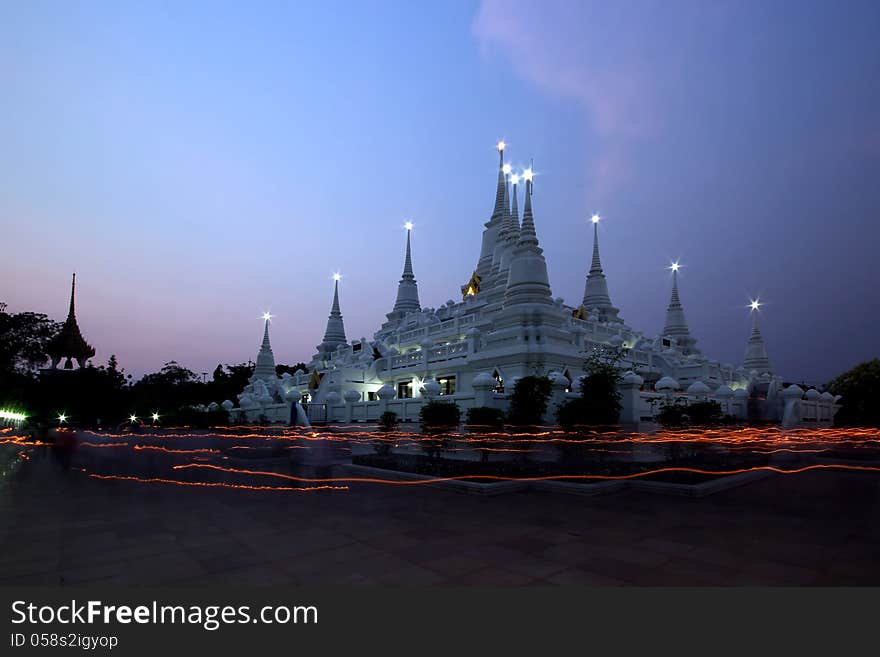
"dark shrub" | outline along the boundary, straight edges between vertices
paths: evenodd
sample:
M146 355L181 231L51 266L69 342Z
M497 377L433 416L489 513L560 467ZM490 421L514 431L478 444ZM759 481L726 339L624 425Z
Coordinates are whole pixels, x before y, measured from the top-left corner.
M378 427L381 431L385 431L387 432L395 430L398 424L398 417L396 413L392 411L385 411L380 416L378 420Z
M391 411L386 411L381 414L378 420L378 430L386 434L396 430L398 423L398 418L396 413ZM385 435L373 441L373 446L375 453L381 456L390 456L393 445L393 441L389 436Z
M457 428L461 420L460 415L460 410L457 404L453 402L449 402L433 400L422 405L419 412L419 418L423 431L448 431Z
M661 404L655 418L660 425L666 428L670 428L683 427L686 422L686 404L677 400L675 401L666 401Z
M875 359L859 364L831 381L828 385L828 391L835 395L842 395L840 402L842 406L835 416L834 422L835 426L880 426L880 404L877 400L880 395L880 359Z
M517 380L511 398L510 409L506 420L511 424L517 426L534 426L541 425L547 409L548 400L551 392L551 383L548 377L527 376Z
M718 425L722 423L724 418L721 406L718 402L711 400L695 402L688 405L685 410L690 424L700 426L707 426Z
M500 409L489 407L475 407L468 409L466 415L466 424L471 428L475 430L486 429L499 429L503 427L504 423L504 412Z

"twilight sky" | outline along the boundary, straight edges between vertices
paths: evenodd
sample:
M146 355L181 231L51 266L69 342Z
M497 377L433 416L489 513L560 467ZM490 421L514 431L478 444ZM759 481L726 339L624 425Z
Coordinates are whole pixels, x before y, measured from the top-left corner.
M424 307L457 299L479 256L481 230L492 209L497 159L492 145L503 136L515 165L535 159L535 217L555 296L579 304L591 249L590 213L601 212L600 242L612 299L627 323L651 336L661 329L669 293L669 260L681 258L680 287L689 325L704 353L723 362L740 363L749 329L748 298L760 294L762 328L773 364L786 378L823 381L861 360L878 356L880 197L880 3L874 1L484 2L171 3L4 2L0 8L0 296L13 311L36 310L64 320L71 271L77 270L79 324L103 364L112 352L136 377L174 359L198 372L255 357L261 339L260 313L272 309L272 343L278 363L308 360L320 341L331 299L332 271L342 271L341 302L349 339L371 336L393 304L403 258L404 220L413 220L414 266Z

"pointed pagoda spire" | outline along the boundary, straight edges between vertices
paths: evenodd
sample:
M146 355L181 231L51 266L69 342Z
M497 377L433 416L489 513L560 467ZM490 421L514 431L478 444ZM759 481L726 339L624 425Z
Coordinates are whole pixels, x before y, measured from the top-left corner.
M76 360L79 367L83 367L88 359L95 355L95 349L84 340L79 329L75 313L75 274L73 272L68 316L61 330L48 346L47 351L51 359L51 366L54 370L61 360L67 359L63 369L72 369L72 360Z
M552 304L551 291L546 262L536 234L531 198L533 173L531 167L522 174L526 182L523 218L519 239L512 253L504 299L504 307L510 307L522 304Z
M508 239L519 240L520 226L517 193L517 188L519 180L519 176L514 175L512 178L512 194L510 220L510 224L508 232Z
M506 145L503 140L498 142L497 147L499 154L499 165L495 204L492 215L490 219L490 223L497 223L503 220L507 214L505 172L504 171L504 150Z
M264 324L264 333L260 349L257 356L254 372L250 380L251 383L257 379L267 380L276 376L274 355L271 347L269 335L269 326L272 316L268 313L263 314Z
M313 360L318 361L328 360L330 354L335 351L340 344L346 344L346 339L343 318L340 310L339 295L339 282L341 275L337 273L333 275L334 281L334 293L331 308L322 342L317 348L317 352Z
M392 312L387 315L389 320L399 319L411 312L417 312L421 311L417 283L413 272L411 250L411 233L414 224L408 221L405 225L406 233L406 243L405 258L402 276L399 282L396 300Z
M524 176L526 181L523 217L518 244L521 245L532 245L538 248L538 242L533 215L531 198L532 194L532 177L531 170L528 170L528 175Z
M499 165L494 207L491 217L484 225L480 255L475 270L470 276L471 282L477 278L489 282L489 277L493 272L493 268L496 264L496 248L499 244L499 234L508 215L507 198L505 176L504 151L507 144L501 139L496 145L499 155ZM462 287L463 292L471 288L470 281Z
M700 352L695 347L696 339L691 336L679 295L677 273L680 266L676 260L669 268L672 272L673 282L670 301L666 311L666 318L663 331L663 335L674 337L678 345L686 355Z
M598 318L604 321L621 321L618 317L619 310L614 307L610 299L606 278L603 271L599 252L598 225L600 218L598 214L594 214L591 218L594 230L594 236L591 265L587 276L582 304L588 311L592 310L592 315L587 315L594 319L598 312Z
M598 235L598 221L593 221L594 235L592 258L591 264L590 273L603 273L600 257Z
M772 369L762 336L760 332L758 321L758 314L761 303L756 299L750 303L752 318L752 327L750 336L746 348L744 362L744 368L748 371L756 370L760 373L772 373Z

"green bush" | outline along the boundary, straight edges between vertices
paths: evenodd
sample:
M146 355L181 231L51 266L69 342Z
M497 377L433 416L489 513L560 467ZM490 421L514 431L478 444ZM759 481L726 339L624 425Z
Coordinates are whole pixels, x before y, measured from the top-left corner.
M527 376L517 380L511 398L510 409L507 416L507 421L514 426L537 426L543 424L543 419L547 409L548 400L551 392L551 383L548 377Z
M419 418L423 431L433 431L452 430L459 426L461 419L460 410L457 403L433 400L423 404L422 405L419 412Z
M586 424L585 419L587 412L583 398L577 397L578 398L569 399L564 402L557 408L556 415L557 422L564 430L574 430Z
M466 414L466 423L469 427L479 430L480 428L501 429L504 424L504 414L502 410L497 408L485 407L473 407L469 409Z
M398 422L398 417L396 413L392 411L385 411L380 416L378 420L378 428L383 431L393 431L397 428Z

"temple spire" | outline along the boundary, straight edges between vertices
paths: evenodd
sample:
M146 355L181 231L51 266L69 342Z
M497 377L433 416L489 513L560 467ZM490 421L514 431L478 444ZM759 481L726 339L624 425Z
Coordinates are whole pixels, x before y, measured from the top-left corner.
M346 339L343 318L340 310L339 295L339 281L342 277L338 272L333 275L334 281L334 291L330 314L329 314L323 339L321 344L317 346L317 352L313 360L316 361L326 361L339 345L347 343Z
M411 249L411 233L414 224L408 221L405 225L406 233L406 241L405 258L402 276L399 282L396 300L392 312L387 315L389 321L402 318L410 312L417 312L421 311L417 282L413 273Z
M510 222L508 234L508 237L514 237L518 242L520 229L518 205L517 190L519 176L514 175L512 178L512 194L511 205Z
M269 379L276 376L274 355L271 347L269 335L269 326L272 316L268 313L263 314L264 324L264 333L260 349L257 356L254 372L250 380L251 383L257 379Z
M79 367L83 367L87 361L95 355L95 349L85 341L78 326L75 311L75 274L73 272L68 316L61 330L48 346L47 351L51 359L51 368L55 370L62 359L66 359L63 369L73 369L72 361L76 360Z
M523 218L519 239L512 253L504 299L504 307L515 307L524 304L532 306L536 304L546 305L553 303L546 262L537 237L531 201L533 172L530 167L522 174L526 183Z
M665 324L663 330L663 335L673 337L685 355L699 353L699 349L695 349L696 339L691 336L682 305L680 301L677 273L680 267L677 261L672 263L669 268L672 272L673 281L670 301L667 307Z
M767 354L766 347L759 329L758 316L759 309L762 304L756 299L751 302L750 306L752 315L752 324L751 333L747 344L743 366L749 372L755 370L762 374L772 372L772 368Z
M594 237L591 263L586 282L583 300L583 307L587 310L589 319L599 319L603 321L621 321L618 316L619 311L612 304L608 290L607 281L603 271L599 252L598 225L600 218L598 214L593 214L591 220L594 230Z
M496 146L499 152L499 165L495 204L492 215L490 219L490 223L494 222L497 223L503 220L507 214L505 172L504 155L505 143L502 139Z

